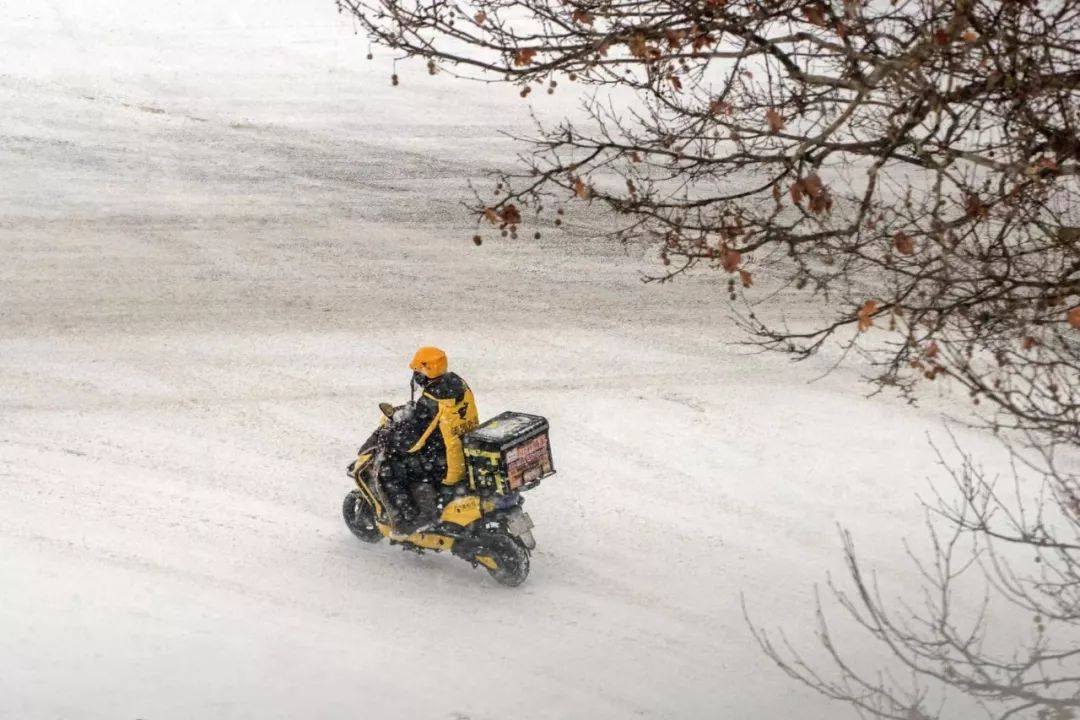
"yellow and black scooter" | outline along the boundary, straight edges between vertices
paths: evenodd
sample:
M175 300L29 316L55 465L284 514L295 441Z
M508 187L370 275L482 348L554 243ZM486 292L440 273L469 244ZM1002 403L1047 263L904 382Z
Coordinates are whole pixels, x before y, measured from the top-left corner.
M344 520L351 532L363 542L376 543L386 538L392 543L420 553L427 551L450 552L475 566L483 566L498 583L508 586L519 586L529 574L530 553L536 545L532 532L533 521L522 509L523 499L520 492L536 486L540 478L553 474L548 449L545 467L532 469L528 481L511 488L506 461L500 465L499 447L484 447L482 442L465 443L467 464L471 456L488 461L478 467L469 463L469 480L460 482L460 489L438 502L438 520L420 531L407 535L396 535L379 483L380 469L386 453L385 438L398 408L383 402L379 407L386 419L359 449L356 460L347 467L358 488L345 495L343 506ZM510 425L500 416L474 430L480 441L490 438L499 439L499 429L510 429ZM509 469L517 476L521 475L513 465L521 453L511 447ZM518 414L504 413L518 417L537 418ZM546 448L546 420L543 438Z

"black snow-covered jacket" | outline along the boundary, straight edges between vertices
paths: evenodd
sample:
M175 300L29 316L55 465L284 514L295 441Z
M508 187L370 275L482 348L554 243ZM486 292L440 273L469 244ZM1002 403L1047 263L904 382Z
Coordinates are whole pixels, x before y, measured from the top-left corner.
M478 425L478 414L471 389L461 377L451 371L429 382L409 417L396 423L391 434L390 449L400 460L405 460L411 476L422 472L423 481L453 485L461 480L465 473L461 436Z

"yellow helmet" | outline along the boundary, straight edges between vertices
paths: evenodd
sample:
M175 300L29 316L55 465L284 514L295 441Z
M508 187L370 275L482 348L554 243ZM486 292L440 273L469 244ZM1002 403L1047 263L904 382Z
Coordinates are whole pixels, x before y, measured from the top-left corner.
M410 365L410 369L423 375L430 379L438 378L447 372L448 363L446 354L440 348L425 346L417 350Z

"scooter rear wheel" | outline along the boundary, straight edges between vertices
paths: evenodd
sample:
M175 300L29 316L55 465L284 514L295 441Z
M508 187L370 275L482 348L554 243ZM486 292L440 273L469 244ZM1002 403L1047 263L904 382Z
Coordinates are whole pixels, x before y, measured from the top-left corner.
M522 584L528 576L530 568L530 558L528 549L516 539L508 535L499 533L485 536L482 540L483 549L475 554L490 556L495 562L497 568L488 568L489 574L500 584L509 587L516 587Z
M368 543L376 543L382 540L383 536L375 522L374 511L369 502L361 498L358 490L353 490L345 496L342 508L343 518L350 531L359 539Z

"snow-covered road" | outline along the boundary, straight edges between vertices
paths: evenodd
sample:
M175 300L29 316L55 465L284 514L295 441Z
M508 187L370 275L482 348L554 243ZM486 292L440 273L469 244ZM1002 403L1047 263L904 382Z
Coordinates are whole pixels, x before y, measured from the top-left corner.
M941 430L934 417L886 399L865 400L847 370L808 385L825 367L742 353L723 311L724 285L706 274L666 286L643 285L636 274L651 262L615 247L586 246L564 235L475 246L459 202L485 165L510 155L493 128L528 121L515 93L430 79L419 65L401 68L403 87L389 87L389 63L363 61L367 46L328 1L151 4L136 2L37 3L21 0L0 7L0 717L6 719L393 718L499 720L566 718L836 718L847 714L788 682L757 650L741 615L740 592L758 618L812 650L812 584L841 568L835 522L849 526L888 586L912 577L899 538L922 538L918 493L934 466L924 432ZM376 402L405 397L410 353L420 344L439 344L475 389L483 417L511 408L549 417L558 475L528 497L539 543L528 584L510 592L456 559L357 543L339 519L345 466L377 416Z

